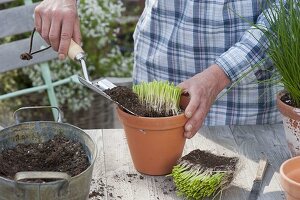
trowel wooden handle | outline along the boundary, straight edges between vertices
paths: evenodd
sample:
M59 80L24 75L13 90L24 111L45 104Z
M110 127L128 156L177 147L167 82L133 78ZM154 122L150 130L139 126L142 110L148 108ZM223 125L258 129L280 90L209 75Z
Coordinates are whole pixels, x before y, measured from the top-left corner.
M76 57L77 55L84 54L84 52L82 48L73 40L71 40L71 41L68 52L68 57L72 59L73 60L77 60Z

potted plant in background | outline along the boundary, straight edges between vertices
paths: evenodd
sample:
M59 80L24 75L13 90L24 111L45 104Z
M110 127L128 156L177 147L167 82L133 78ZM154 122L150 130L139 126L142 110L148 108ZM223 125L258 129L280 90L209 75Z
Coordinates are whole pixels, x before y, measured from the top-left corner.
M300 1L292 0L280 1L264 13L267 21L270 27L269 30L261 26L255 26L265 34L269 42L267 53L270 58L273 62L279 76L275 77L280 77L279 82L283 85L284 89L277 94L277 106L283 117L283 123L287 141L291 154L294 158L290 159L283 163L280 170L281 178L281 183L287 195L287 200L300 200L299 195L300 181L299 176L300 136L300 22Z
M118 116L123 125L128 143L132 159L135 167L139 172L150 175L165 175L170 173L173 167L182 154L185 142L184 131L184 126L187 120L179 105L182 91L181 89L168 82L162 82L155 81L147 83L143 83L133 86L133 94L131 89L119 86L112 89L106 92L115 100L138 115L138 116L130 114L119 107L117 109Z
M300 22L300 2L295 0L288 0L285 2L281 0L274 7L265 12L266 19L270 26L269 30L259 26L257 26L266 36L269 42L267 53L274 65L280 78L279 81L283 84L284 90L279 92L277 96L277 102L278 108L282 115L284 127L289 148L291 152L292 156L300 155Z

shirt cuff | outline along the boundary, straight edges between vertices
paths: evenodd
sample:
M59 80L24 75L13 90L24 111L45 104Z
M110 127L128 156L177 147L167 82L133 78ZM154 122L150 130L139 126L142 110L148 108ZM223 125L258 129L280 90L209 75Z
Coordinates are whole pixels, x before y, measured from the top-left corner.
M233 82L237 81L245 72L245 71L250 65L249 61L246 58L247 53L245 53L249 50L240 45L237 45L231 48L216 59L215 63L224 70L225 73L230 79Z
M230 78L233 83L241 78L249 71L251 67L255 67L257 64L262 65L262 60L266 57L265 52L266 46L261 44L266 44L267 42L265 37L263 37L261 30L256 30L252 29L251 32L245 33L241 40L225 52L218 57L214 62L221 67L229 78Z

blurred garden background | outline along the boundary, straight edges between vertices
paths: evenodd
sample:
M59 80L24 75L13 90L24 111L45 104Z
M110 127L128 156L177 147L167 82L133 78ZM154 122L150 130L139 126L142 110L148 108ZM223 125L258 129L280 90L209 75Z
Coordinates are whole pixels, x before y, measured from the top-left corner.
M86 61L90 75L92 80L102 77L129 77L130 79L133 65L133 41L132 37L135 26L144 6L144 0L80 0L80 4L78 10L81 22L81 29L83 44L83 48L87 55ZM64 116L64 122L72 124L81 128L89 129L98 128L118 128L118 124L115 120L114 105L104 98L81 85L73 82L55 87L55 91L59 107L62 109ZM0 73L0 95L6 94L11 92L44 84L39 64L11 71ZM46 90L7 99L0 100L0 126L5 127L14 124L13 113L16 109L26 106L34 106L49 105L49 100ZM75 74L82 75L81 67L79 64L69 60L61 61L56 59L49 62L51 72L51 76L53 81L59 80ZM30 112L24 114L26 120L53 120L52 112ZM11 36L0 39L0 45L11 41L30 37L30 33ZM0 10L25 4L22 0L8 2L0 5Z

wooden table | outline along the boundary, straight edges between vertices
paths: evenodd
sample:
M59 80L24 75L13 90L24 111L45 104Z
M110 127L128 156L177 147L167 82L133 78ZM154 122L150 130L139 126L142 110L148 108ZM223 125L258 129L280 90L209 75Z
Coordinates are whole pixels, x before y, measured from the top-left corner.
M195 149L209 150L214 153L219 154L239 156L241 161L241 165L233 184L230 188L223 192L222 196L222 200L240 200L247 199L256 173L259 159L262 153L266 155L270 164L266 172L265 178L263 182L259 200L280 200L285 199L282 189L279 182L279 168L282 162L290 157L286 142L282 125L276 124L277 125L239 126L229 126L203 127L192 139L187 140L184 151L184 155ZM123 129L104 129L102 130L87 130L86 132L96 141L98 149L98 156L95 165L90 195L90 199L112 199L135 200L173 200L184 199L176 196L175 188L170 177L160 176L149 176L138 173L134 168L126 141L125 135Z

